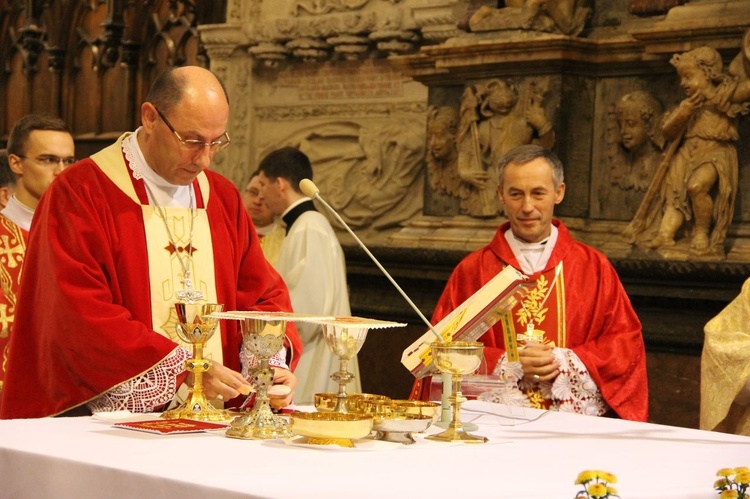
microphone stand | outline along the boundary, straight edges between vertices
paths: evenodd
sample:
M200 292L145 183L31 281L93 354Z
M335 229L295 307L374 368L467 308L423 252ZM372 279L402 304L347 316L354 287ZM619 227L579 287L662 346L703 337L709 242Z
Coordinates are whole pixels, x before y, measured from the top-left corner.
M363 250L389 280L434 335L438 341L443 342L444 340L434 327L376 258L369 250L366 246L350 228L340 215L320 196L319 190L312 180L308 179L302 179L299 185L303 193L311 198L319 201L341 224L354 239ZM452 393L452 375L448 373L442 373L441 419L435 425L446 429L452 420L451 408L448 400ZM471 423L462 423L463 427L469 431L477 430L477 426Z

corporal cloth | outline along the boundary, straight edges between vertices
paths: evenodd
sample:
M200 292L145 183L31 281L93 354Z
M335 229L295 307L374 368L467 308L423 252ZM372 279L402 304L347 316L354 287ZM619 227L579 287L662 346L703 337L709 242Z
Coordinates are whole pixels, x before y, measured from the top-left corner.
M173 284L153 277L163 274L162 269L149 269L154 250L147 240L144 216L148 198L142 179L133 178L121 151L121 139L96 156L66 169L47 190L37 209L30 237L15 327L25 333L11 343L6 382L0 402L0 418L42 417L56 415L83 404L118 385L140 375L164 359L177 347L177 342L158 332L166 325L155 323L155 317L172 307L172 302L163 302L164 310L154 311L160 302L153 297L158 291L168 296L170 291L159 290L159 285L169 288ZM208 169L194 181L197 211L195 233L206 236L194 239L194 252L213 252L212 269L195 268L194 280L228 310L291 311L291 304L286 286L264 257L254 229L244 208L238 190L226 179ZM225 366L239 371L241 336L236 321L227 321L220 330L221 352ZM287 329L289 348L294 354L290 367L295 366L302 348L294 327ZM174 248L162 248L164 266L174 265Z
M558 232L558 239L544 270L528 277L537 285L512 311L512 323L516 333L525 333L531 314L536 316L534 329L543 332L544 341L559 347L571 349L583 362L607 403L621 418L646 422L648 415L648 394L645 352L640 323L612 265L603 254L595 249L574 240L562 222L553 220ZM520 271L520 266L503 234L511 227L506 222L499 228L490 244L470 254L454 270L432 316L432 323L438 322L509 264ZM485 346L484 351L488 372L492 372L504 352L503 326L501 320L479 339ZM416 380L411 397L424 399L428 396L430 379ZM562 262L560 274L555 281L556 267ZM543 298L549 293L546 303Z

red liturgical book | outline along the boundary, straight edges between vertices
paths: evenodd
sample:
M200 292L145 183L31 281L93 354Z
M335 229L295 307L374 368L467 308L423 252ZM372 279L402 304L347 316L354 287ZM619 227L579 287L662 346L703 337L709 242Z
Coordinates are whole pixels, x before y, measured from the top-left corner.
M186 419L160 419L158 420L151 420L131 422L122 422L113 424L117 427L147 432L161 434L190 433L221 429L226 429L228 425L223 423L205 422Z

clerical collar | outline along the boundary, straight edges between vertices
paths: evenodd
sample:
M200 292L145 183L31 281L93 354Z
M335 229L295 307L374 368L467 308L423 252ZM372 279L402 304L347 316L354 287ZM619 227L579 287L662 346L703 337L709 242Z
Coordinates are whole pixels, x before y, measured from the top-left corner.
M281 218L286 227L286 233L288 233L294 222L304 213L310 211L317 211L311 198L307 197L303 197L289 206L282 215Z
M507 230L504 235L520 266L523 273L530 275L543 270L547 264L554 248L558 237L558 229L552 224L550 236L541 242L535 243L528 243L519 239L512 233L512 229Z
M14 193L9 200L6 206L0 213L8 219L23 229L29 232L34 213L34 210L25 205L19 201L18 201Z
M156 199L149 200L158 206L169 207L181 207L186 208L190 207L192 190L192 185L175 185L168 182L156 173L150 165L146 162L137 140L137 135L141 130L140 126L134 133L123 139L122 148L129 166L135 179L142 179L150 187L150 191Z

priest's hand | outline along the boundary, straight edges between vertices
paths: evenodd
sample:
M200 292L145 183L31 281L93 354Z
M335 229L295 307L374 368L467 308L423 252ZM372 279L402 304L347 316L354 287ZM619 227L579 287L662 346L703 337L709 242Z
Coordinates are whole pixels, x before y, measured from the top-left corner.
M527 381L541 382L539 381L552 381L560 374L559 365L552 353L553 348L551 345L532 342L527 342L519 350L519 359L522 365L524 377Z
M211 400L218 397L226 400L230 400L240 395L246 395L253 391L252 385L239 373L216 362L212 362L210 369L204 373L203 378L204 391L207 399Z
M291 404L295 388L297 384L297 377L291 371L281 368L273 367L274 375L274 387L269 388L269 401L272 408L277 411ZM286 387L287 391L280 387Z

